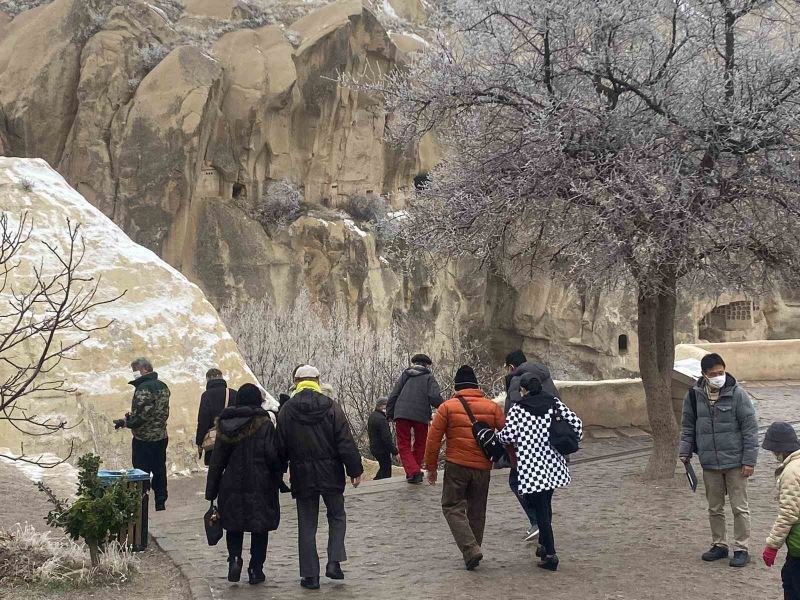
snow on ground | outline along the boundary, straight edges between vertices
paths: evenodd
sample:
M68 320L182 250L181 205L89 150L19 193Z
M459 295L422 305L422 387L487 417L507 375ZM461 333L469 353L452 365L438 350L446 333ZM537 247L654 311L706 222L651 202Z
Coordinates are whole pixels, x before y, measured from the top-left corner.
M392 6L389 0L382 0L382 8L384 12L389 18L399 20L400 18L399 16Z
M56 479L70 486L77 486L78 472L76 468L68 463L63 463L51 468L47 468L14 459L21 456L13 452L8 448L0 447L0 461L15 468L31 481L37 483L51 479ZM55 464L61 461L55 454L46 453L28 455L26 458L46 464Z
M363 238L368 236L368 233L358 227L353 220L349 219L344 219L345 224L348 229Z

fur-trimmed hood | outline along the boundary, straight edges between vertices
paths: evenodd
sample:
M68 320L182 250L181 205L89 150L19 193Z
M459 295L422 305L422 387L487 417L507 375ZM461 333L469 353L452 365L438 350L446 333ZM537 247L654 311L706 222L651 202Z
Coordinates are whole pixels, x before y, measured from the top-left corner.
M229 444L234 444L239 442L258 431L267 421L271 421L268 412L259 406L235 406L226 408L221 414L217 421L218 437L222 442Z

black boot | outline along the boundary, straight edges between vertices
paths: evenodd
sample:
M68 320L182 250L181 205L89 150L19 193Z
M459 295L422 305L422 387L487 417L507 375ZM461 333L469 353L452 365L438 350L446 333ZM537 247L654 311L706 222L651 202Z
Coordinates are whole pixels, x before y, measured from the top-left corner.
M540 568L552 571L556 571L558 567L559 561L558 556L554 554L550 556L543 556L541 561L536 564Z
M243 565L243 561L241 557L229 557L228 561L229 565L228 578L227 578L229 582L239 582Z
M248 569L248 581L250 585L254 585L259 584L264 582L266 578L263 569L263 565L252 566L252 564Z
M344 574L342 570L339 562L333 561L329 561L326 567L326 577L336 580L344 580Z
M300 583L301 587L308 589L316 590L320 588L319 577L302 577Z

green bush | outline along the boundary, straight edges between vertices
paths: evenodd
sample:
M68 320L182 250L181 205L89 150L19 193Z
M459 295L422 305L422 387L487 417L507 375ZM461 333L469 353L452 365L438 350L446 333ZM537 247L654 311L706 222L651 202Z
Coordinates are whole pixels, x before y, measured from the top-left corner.
M61 529L73 540L84 540L89 549L93 567L99 564L98 552L102 550L109 538L133 522L140 500L135 490L128 488L124 479L107 486L102 486L97 475L102 460L94 454L86 454L78 460L79 474L78 499L71 504L64 500L59 500L50 489L40 483L38 488L46 494L54 507L46 517L47 524Z

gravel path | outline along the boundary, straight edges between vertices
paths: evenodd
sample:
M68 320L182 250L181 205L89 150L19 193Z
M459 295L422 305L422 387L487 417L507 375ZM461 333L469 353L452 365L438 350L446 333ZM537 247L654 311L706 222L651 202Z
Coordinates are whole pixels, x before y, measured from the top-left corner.
M764 453L750 487L752 519L752 565L736 571L723 561L707 565L698 558L711 545L703 489L692 495L680 471L672 482L643 483L640 478L647 456L574 465L572 486L557 492L554 501L554 526L561 567L557 574L542 572L534 566L533 548L521 542L525 526L520 508L506 486L506 472L493 473L483 563L474 573L465 571L440 510L441 487L409 486L398 480L365 485L347 495L349 561L343 565L347 578L342 584L324 580L320 595L357 600L398 598L399 593L414 599L476 599L496 595L512 600L541 596L553 600L643 600L688 597L699 600L724 597L748 599L777 598L781 596L779 568L767 569L760 560L763 541L775 515L773 495L773 457ZM290 498L282 497L283 521L280 530L271 536L266 569L268 584L256 587L226 582L226 553L223 542L212 548L205 544L201 516L208 506L202 498L203 478L172 480L167 512L155 514L152 530L166 550L190 577L197 597L235 599L277 598L284 600L309 597L298 585L295 512ZM775 419L800 420L800 389L793 386L774 386L754 389L761 426ZM596 442L586 449L586 456L642 446L642 440L616 440L611 443ZM321 514L319 544L324 562L325 519Z

